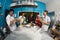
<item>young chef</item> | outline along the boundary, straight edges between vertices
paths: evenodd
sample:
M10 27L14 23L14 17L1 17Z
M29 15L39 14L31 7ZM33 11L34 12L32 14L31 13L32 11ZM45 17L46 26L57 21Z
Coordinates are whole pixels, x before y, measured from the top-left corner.
M26 18L25 16L25 12L24 14L23 12L21 16L19 16L20 22L20 24L21 26L24 22Z
M6 18L6 20L7 24L10 29L10 31L14 31L16 28L16 24L15 23L16 21L13 15L14 15L14 11L15 10L11 9L10 8L9 13Z
M50 24L50 18L51 17L47 16L48 11L46 9L43 14L42 20L43 19L42 23L42 27L43 31L48 31L48 28Z

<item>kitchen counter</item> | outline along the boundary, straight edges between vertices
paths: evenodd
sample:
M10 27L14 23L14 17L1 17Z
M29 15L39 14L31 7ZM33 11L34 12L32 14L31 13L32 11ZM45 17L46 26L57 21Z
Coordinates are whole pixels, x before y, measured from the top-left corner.
M41 32L36 29L37 28L31 27L32 28L20 27L22 28L18 28L4 39L7 40L53 40L53 38L52 38L45 32Z

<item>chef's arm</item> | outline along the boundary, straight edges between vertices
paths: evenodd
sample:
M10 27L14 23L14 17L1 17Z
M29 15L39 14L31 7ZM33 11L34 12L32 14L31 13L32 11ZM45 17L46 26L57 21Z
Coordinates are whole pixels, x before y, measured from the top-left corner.
M44 24L49 25L50 25L50 22L45 23L47 22L43 22Z
M10 21L10 26L11 26L16 22L15 18L14 20Z
M20 19L18 18L15 19L17 20L15 21L20 22Z
M43 24L50 25L50 18L48 18L46 23L46 21L43 21Z

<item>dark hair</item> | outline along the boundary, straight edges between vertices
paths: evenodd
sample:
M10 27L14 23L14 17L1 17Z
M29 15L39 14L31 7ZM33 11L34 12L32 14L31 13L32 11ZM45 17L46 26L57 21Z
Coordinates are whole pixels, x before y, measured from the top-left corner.
M48 13L48 11L46 10L43 11Z
M36 14L39 15L39 13Z
M14 13L14 10L12 9L10 9L9 12L13 11Z

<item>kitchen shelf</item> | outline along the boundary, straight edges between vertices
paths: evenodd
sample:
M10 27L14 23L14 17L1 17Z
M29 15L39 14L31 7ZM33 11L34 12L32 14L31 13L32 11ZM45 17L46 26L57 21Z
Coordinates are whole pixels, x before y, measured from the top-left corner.
M11 8L20 7L37 7L38 5L34 3L35 4L17 4L15 3L10 5Z

